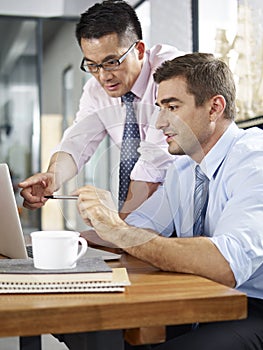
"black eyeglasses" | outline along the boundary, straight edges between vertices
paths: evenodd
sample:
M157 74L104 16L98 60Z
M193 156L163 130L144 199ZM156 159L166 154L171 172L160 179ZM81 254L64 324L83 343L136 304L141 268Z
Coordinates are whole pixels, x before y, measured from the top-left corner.
M88 73L96 73L98 72L100 68L102 68L106 71L110 71L117 70L122 62L123 62L129 53L134 49L136 45L139 41L135 41L130 47L119 59L112 59L108 61L104 62L100 64L92 63L87 63L86 57L85 59L84 57L81 63L80 69Z

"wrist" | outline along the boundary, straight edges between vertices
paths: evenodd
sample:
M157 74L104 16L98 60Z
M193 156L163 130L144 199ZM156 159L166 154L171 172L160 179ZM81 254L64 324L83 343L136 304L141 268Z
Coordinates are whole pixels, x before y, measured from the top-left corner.
M49 168L48 169L46 172L46 174L52 187L53 187L53 192L58 191L62 185L63 183L60 175L59 172L56 172Z
M118 214L116 211L116 215L113 215L105 221L102 217L100 218L97 217L96 220L93 216L93 220L91 220L92 225L97 233L105 240L106 240L114 244L119 246L120 245L120 241L122 241L124 237L128 234L128 230L130 230L130 226L127 223L120 219Z

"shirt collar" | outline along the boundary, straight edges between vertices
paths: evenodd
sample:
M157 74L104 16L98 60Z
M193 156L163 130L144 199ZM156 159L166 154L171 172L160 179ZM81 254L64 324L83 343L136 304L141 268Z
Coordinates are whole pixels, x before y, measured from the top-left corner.
M232 122L224 133L217 142L200 163L200 166L202 170L210 180L214 176L215 176L218 169L223 162L236 138L244 130L239 129L236 124Z

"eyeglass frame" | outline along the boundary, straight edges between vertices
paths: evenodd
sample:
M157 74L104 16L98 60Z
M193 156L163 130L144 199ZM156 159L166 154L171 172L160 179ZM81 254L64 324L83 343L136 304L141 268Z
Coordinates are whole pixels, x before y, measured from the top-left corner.
M85 63L86 58L84 57L81 62L80 69L86 73L95 74L93 73L98 73L100 68L101 68L106 71L111 71L118 70L119 67L121 63L125 60L128 55L135 47L139 41L140 40L138 40L134 42L124 54L119 57L119 59L111 59L108 61L107 61L100 64L93 63L95 64L89 64L93 67L97 69L94 71L87 70L83 67L85 67L84 63ZM104 64L111 61L115 61L117 65L111 68L106 68L105 69ZM88 65L85 66L88 67Z

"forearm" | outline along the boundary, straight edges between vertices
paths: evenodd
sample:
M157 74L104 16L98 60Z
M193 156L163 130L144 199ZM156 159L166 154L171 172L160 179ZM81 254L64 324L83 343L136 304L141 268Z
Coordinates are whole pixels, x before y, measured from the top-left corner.
M229 264L213 243L207 237L185 238L167 238L158 236L144 244L132 247L124 248L127 252L136 257L147 261L157 267L165 271L195 274L208 278L231 287L235 287L235 278Z
M75 163L75 162L70 154L63 152L57 152L51 157L47 172L52 173L55 175L55 190L59 189L63 183L75 176L77 172L77 167Z
M129 189L128 193L127 198L119 214L122 219L124 220L130 213L136 209L148 198L155 192L159 185L159 183L146 182L140 181L136 181L132 180L130 183Z
M202 276L232 287L235 287L235 278L229 264L213 243L207 237L185 238L168 238L159 236L153 231L130 226L122 222L111 227L107 227L98 223L95 228L100 235L116 245L120 247L128 253L140 259L148 262L162 270L166 271L195 274Z
M224 257L209 238L205 237L175 238L168 238L160 236L155 232L148 229L143 229L129 225L120 218L114 204L110 192L90 186L86 186L76 191L79 196L78 201L78 205L81 216L87 224L92 226L102 239L107 241L123 249L130 254L140 259L144 260L161 269L167 271L195 274L206 277L234 288L235 284L235 279L232 271L228 263Z

